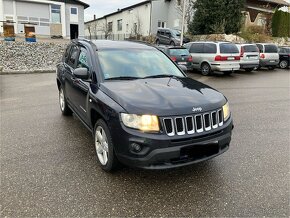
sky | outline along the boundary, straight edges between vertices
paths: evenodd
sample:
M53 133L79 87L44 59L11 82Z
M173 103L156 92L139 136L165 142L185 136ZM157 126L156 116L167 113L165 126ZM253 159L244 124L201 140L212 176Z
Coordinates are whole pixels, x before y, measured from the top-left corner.
M121 8L119 9L132 5L143 1L145 0L80 0L82 1L89 4L91 6L85 10L85 21L88 21L93 19L94 13L98 19L99 16L100 17L101 17L109 13L117 11L118 8Z

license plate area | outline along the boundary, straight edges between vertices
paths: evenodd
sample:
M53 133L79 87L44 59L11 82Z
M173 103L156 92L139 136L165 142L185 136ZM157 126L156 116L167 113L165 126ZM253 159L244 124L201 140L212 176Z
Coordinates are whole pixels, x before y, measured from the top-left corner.
M186 62L178 62L178 64L182 65L186 65L188 63Z
M180 153L180 157L183 158L194 160L196 159L200 159L204 158L209 157L218 153L219 151L219 147L218 143L209 143L211 144L207 144L195 145L187 147L181 148Z

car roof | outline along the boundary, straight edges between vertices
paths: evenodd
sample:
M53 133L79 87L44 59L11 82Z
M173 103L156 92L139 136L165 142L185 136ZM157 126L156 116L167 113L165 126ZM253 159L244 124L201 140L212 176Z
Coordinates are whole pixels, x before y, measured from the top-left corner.
M139 42L123 41L104 40L94 40L78 39L77 42L81 43L85 43L94 44L97 48L97 50L116 49L145 49L149 50L152 49L152 50L156 49L152 46L146 43Z

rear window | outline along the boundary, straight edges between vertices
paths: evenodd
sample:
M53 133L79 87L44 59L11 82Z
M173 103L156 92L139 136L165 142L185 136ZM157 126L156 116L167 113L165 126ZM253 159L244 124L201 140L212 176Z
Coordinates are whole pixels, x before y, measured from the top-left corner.
M227 43L221 43L220 46L220 53L239 53L239 51L236 45L235 44Z
M277 53L278 51L278 50L277 46L273 45L265 45L265 53Z
M178 56L189 55L189 51L188 50L184 48L185 49L169 49L169 55Z
M217 50L216 44L210 43L205 43L204 46L204 53L213 54L214 54L218 51Z
M257 46L255 45L245 45L244 47L243 45L244 51L245 52L259 52L259 50Z

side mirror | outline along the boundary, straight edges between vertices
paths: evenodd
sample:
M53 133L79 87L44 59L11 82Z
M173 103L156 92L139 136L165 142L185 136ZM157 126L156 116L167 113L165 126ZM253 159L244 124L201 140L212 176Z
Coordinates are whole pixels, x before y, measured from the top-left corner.
M178 65L181 70L185 73L187 73L187 67L184 65Z
M78 68L76 69L75 69L73 73L75 76L76 77L83 80L88 80L90 75L89 74L88 69L86 68Z

